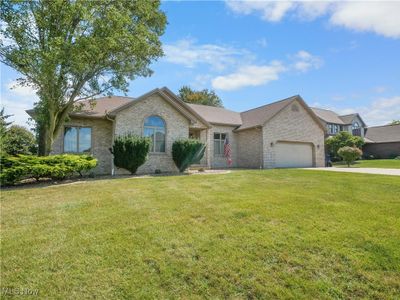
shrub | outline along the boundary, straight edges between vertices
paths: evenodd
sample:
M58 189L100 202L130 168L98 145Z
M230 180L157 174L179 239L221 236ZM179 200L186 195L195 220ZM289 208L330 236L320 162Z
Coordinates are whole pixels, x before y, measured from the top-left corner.
M329 153L333 162L337 159L340 159L340 155L338 155L338 151L340 148L348 146L349 147L354 147L361 148L364 144L365 143L363 139L363 138L356 136L351 135L349 132L341 131L336 136L330 137L326 140L326 146Z
M151 140L148 138L136 136L137 135L127 134L129 135L119 136L114 140L114 144L111 151L114 157L114 163L116 167L125 169L131 172L131 174L135 174L137 170L140 166L144 164L147 159L151 144Z
M8 128L4 137L3 149L6 153L11 155L28 154L36 154L37 150L36 140L33 134L29 130L22 126L17 125L13 125Z
M338 155L346 162L348 167L357 159L361 157L362 153L363 152L359 149L355 147L350 147L346 146L341 148L338 150Z
M204 154L205 150L205 145L198 140L194 139L182 139L174 142L172 148L172 154L175 164L179 170L179 172L183 172L191 165L201 160Z
M71 176L76 173L83 175L83 173L92 169L97 166L97 160L91 156L85 155L79 155L63 154L61 155L56 155L43 157L23 155L13 157L11 156L7 156L1 157L0 164L0 179L1 185L12 185L24 179L33 178L37 180L41 178L62 179Z

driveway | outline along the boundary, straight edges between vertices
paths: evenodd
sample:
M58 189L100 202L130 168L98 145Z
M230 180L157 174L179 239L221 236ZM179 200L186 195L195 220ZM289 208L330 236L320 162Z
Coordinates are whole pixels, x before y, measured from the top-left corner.
M337 172L346 172L355 173L374 174L389 175L400 176L400 169L395 169L375 168L351 168L343 167L345 168L337 167L331 167L329 168L304 168L307 170L319 170Z

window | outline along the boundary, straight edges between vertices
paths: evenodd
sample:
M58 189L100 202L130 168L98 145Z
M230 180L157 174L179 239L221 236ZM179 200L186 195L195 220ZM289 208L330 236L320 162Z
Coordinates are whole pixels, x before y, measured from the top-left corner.
M227 134L225 133L214 133L214 155L223 155L224 151L224 145L225 139Z
M340 130L340 125L334 124L328 124L327 126L328 132L328 134L335 134L339 132Z
M360 128L360 126L358 122L356 122L352 124L352 128L353 130L356 129Z
M64 130L64 152L81 153L86 153L91 151L91 127L80 127L66 126Z
M147 118L146 117L144 124L144 136L150 138L152 142L151 149L150 147L150 152L165 152L165 124L164 120L160 117L156 116L151 116Z

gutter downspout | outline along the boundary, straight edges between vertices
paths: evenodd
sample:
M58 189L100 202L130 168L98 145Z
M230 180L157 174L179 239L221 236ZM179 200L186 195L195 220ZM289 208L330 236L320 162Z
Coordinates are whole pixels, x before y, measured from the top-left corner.
M105 116L107 120L108 120L112 122L112 141L111 148L114 141L115 135L115 119L110 118L107 112L106 112ZM114 176L115 176L115 172L114 159L112 152L111 155L111 175Z

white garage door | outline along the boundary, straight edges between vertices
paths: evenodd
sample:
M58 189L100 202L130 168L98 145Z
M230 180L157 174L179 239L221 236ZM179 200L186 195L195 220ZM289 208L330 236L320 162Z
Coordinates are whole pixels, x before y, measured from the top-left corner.
M279 168L284 168L309 167L313 166L312 152L312 148L311 144L303 143L277 142L275 146L276 163L275 166Z

